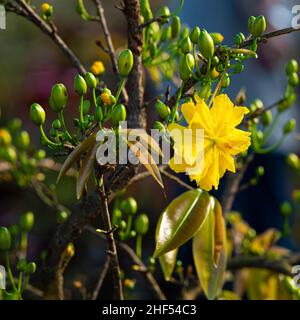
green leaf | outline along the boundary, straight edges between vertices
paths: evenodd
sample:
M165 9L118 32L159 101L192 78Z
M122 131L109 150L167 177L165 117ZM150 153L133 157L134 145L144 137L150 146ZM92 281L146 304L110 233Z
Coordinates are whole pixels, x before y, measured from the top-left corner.
M179 247L192 238L201 226L206 218L209 211L210 197L208 193L196 188L195 190L191 190L184 193L172 201L162 214L161 222L158 226L156 244L156 248L154 253L154 257L158 257Z
M81 196L85 186L92 172L94 166L97 149L99 145L100 144L95 142L88 148L87 153L85 158L82 162L79 172L76 185L76 192L77 198L78 200Z
M95 143L96 139L96 134L92 134L82 142L78 145L76 147L67 158L63 164L59 173L57 180L58 183L60 179L73 165L73 164L77 162L85 151L92 145Z
M207 218L202 226L196 234L193 240L193 255L197 273L203 289L207 298L211 300L215 298L221 291L223 284L226 267L227 254L226 251L226 231L225 224L220 203L211 196L211 208Z
M159 259L160 265L164 275L164 277L166 281L170 281L171 277L176 265L178 249L175 249L159 257ZM156 230L156 240L158 235L158 233L160 228L161 218L162 220L162 215L161 215L158 222Z

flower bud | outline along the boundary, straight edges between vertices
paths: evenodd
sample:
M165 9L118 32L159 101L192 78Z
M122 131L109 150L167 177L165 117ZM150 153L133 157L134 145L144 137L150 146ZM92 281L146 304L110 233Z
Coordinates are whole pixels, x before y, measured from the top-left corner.
M214 44L214 45L218 45L222 43L224 40L224 36L220 33L210 33L211 38L212 37Z
M43 108L39 104L35 103L33 103L30 108L30 117L33 122L37 125L42 125L45 121L45 112Z
M296 154L292 153L288 155L287 160L288 165L293 169L298 170L300 169L300 162L299 158Z
M251 23L250 31L253 37L256 38L260 37L263 34L266 29L266 22L265 17L261 15L261 16L256 17L252 24Z
M5 251L9 250L11 246L11 235L9 231L6 227L0 227L0 250Z
M20 259L17 264L17 270L18 270L22 272L24 272L26 267L27 263L26 259Z
M36 160L41 160L45 158L46 156L46 154L45 150L41 149L36 151L34 156Z
M288 80L289 85L292 85L290 86L295 87L299 85L299 77L297 73L295 72L294 72L290 74Z
M213 68L211 72L211 76L213 80L217 79L218 78L220 74L216 69L217 68Z
M287 64L285 69L286 73L288 76L295 72L296 73L298 73L299 68L298 63L296 60L292 59L287 63Z
M189 53L192 49L192 43L189 37L187 37L183 39L180 46L182 53L185 54Z
M1 157L6 161L11 163L15 163L17 159L17 154L15 148L11 146L4 147L1 153Z
M142 15L145 19L146 21L152 19L153 17L153 15L150 7L149 0L140 0L140 6Z
M12 119L8 122L7 127L11 132L14 132L20 129L22 125L22 120L18 118L14 118Z
M112 225L117 225L120 221L122 217L122 211L120 209L116 208L113 210L112 221Z
M162 33L161 37L161 41L165 42L166 41L170 39L171 37L172 32L171 27L172 26L169 26L165 28Z
M35 273L36 271L36 264L33 262L31 262L26 265L28 266L26 266L24 271L26 275L31 275Z
M159 100L158 99L155 105L156 110L159 115L163 120L167 118L171 112L170 108L161 101Z
M122 200L121 206L121 210L127 215L134 215L137 211L137 204L136 200L132 197L130 197L123 201Z
M153 129L157 130L161 132L161 131L163 132L165 131L165 127L164 126L161 122L157 121L155 121L153 125Z
M164 20L163 18L162 23L164 23L168 22L168 18L171 14L169 8L166 6L164 6L160 8L156 13L156 17L164 17Z
M119 122L127 120L126 119L126 109L124 105L123 104L119 104L113 107L112 116L112 121L114 126L118 126L119 124Z
M194 59L192 55L193 54L187 53L189 54L183 55L181 56L179 64L179 71L181 80L186 81L184 80L188 80L191 77L195 63Z
M238 46L240 46L245 40L245 36L244 34L240 32L241 33L236 34L234 40L235 44Z
M292 209L291 204L287 201L283 202L280 206L280 211L283 216L287 217L291 215L292 213Z
M86 94L87 90L87 85L84 78L81 75L77 74L74 79L74 88L76 92L79 96L82 96Z
M147 215L146 214L142 214L138 216L135 221L135 229L138 234L144 235L148 232L149 226L149 219Z
M4 128L1 128L0 131L0 145L3 146L7 146L11 144L12 139L10 134L8 130Z
M244 68L245 68L243 64L239 62L239 63L234 64L233 69L233 70L235 74L239 74L239 73L243 72Z
M57 222L60 224L64 222L68 219L68 213L64 211L60 211L59 213L58 211L57 218Z
M85 75L85 79L87 86L91 89L95 89L97 84L97 80L93 73L89 72L88 71Z
M222 87L223 88L228 88L230 85L230 76L226 73L223 80Z
M264 127L267 127L272 121L272 112L269 110L265 111L261 116L261 122Z
M172 19L171 27L171 31L172 31L171 35L173 39L177 37L179 35L181 26L181 21L179 17L178 16L174 16Z
M20 228L24 231L30 231L32 228L34 224L34 214L31 212L27 212L23 214L22 213L20 220Z
M95 61L92 65L90 69L90 70L95 76L99 76L103 74L105 72L105 68L102 62L103 61Z
M118 69L121 76L122 77L127 77L130 73L133 66L134 61L132 52L128 49L126 49L121 52L118 59Z
M69 243L65 250L65 254L68 258L72 258L75 254L75 248L73 243Z
M133 290L135 289L135 283L136 283L134 279L130 279L126 278L124 281L124 286L126 289Z
M293 119L291 119L284 125L283 132L285 135L289 134L295 130L296 126L296 120L292 118Z
M214 53L214 42L211 36L207 31L203 29L200 34L198 43L199 49L202 55L207 59L209 59L213 57Z
M212 59L211 63L212 63L213 66L215 66L219 65L220 60L219 59L217 56L213 56Z
M51 107L55 112L59 112L63 110L66 106L68 98L67 90L64 84L58 83L60 84L56 84L52 87L51 94L49 99L49 103Z
M52 124L52 128L56 130L59 130L61 127L61 121L58 119L57 119L53 121Z
M199 37L201 32L199 27L197 26L196 25L190 33L190 38L193 44L197 44L199 40Z
M106 104L108 106L112 105L111 104L110 94L106 92L103 92L100 96L101 100L101 104Z
M254 16L250 16L248 20L248 26L249 32L251 28L253 23L254 22L256 18Z
M21 149L22 150L27 150L30 145L30 137L28 132L24 130L22 130L16 137L16 141L15 141L17 148Z
M203 84L197 93L198 93L198 95L201 99L206 100L210 97L212 89L211 88L211 84Z
M41 8L41 11L43 18L47 18L51 17L51 16L53 13L53 6L52 6L47 3L43 3L40 8Z

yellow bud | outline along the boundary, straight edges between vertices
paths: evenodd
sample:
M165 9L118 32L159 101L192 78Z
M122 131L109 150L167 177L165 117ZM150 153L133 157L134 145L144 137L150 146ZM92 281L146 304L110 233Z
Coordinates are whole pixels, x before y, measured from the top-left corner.
M41 12L44 14L46 14L50 8L50 5L47 3L43 3L41 6Z
M100 97L101 97L101 99L102 103L107 105L109 106L111 105L111 101L110 96L108 93L104 92L103 92Z
M97 76L101 75L105 72L105 68L103 63L100 61L95 61L92 65L90 69L90 70L93 74Z
M216 69L217 68L214 68L211 73L211 75L213 79L217 79L218 78L220 74L219 73Z
M0 145L7 146L11 144L11 139L12 141L10 133L7 131L9 130L7 130L3 128L4 129L0 129Z

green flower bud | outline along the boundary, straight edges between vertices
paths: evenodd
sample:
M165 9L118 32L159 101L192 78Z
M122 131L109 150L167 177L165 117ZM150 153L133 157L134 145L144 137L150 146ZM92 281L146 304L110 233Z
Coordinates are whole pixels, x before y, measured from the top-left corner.
M31 275L35 273L36 271L36 264L33 262L31 262L26 265L28 266L26 266L24 271L26 275Z
M269 110L265 112L261 115L261 122L264 127L267 127L272 121L272 112Z
M49 103L51 107L55 112L59 112L63 110L66 106L68 98L67 90L64 84L58 83L60 84L56 84L52 87L51 94L49 99Z
M160 100L157 100L157 101L155 105L156 110L159 115L163 120L167 118L171 112L170 108L166 105Z
M126 119L126 109L124 105L123 104L119 104L113 107L112 116L112 121L114 126L118 126L120 121L125 121Z
M17 270L21 271L22 273L25 269L27 264L27 261L24 259L20 259L17 264Z
M230 76L227 74L225 74L224 79L222 84L222 88L228 88L230 85Z
M283 132L285 135L289 134L295 130L296 126L296 120L292 118L293 119L291 119L284 125Z
M8 146L2 150L1 155L4 160L11 163L15 163L17 159L17 154L15 148L11 146Z
M131 230L130 233L130 238L135 238L136 236L136 231L135 230Z
M77 74L74 79L74 88L76 92L79 96L82 96L86 94L87 90L87 84L85 80L81 75Z
M201 32L199 27L197 26L196 25L190 33L190 38L193 44L197 44L199 40L199 37Z
M125 220L121 220L119 223L119 228L122 230L126 230L127 224Z
M147 215L146 214L142 214L138 216L135 221L135 229L138 234L144 235L148 232L149 226L149 219Z
M36 151L34 157L36 158L34 159L40 160L44 159L46 156L46 152L42 149Z
M188 36L189 36L189 34L190 32L188 27L185 27L181 30L180 37L181 40Z
M214 53L214 42L210 34L204 29L203 29L200 34L198 43L199 49L202 55L207 59L209 59L213 57Z
M260 177L264 176L265 172L265 170L263 166L259 166L256 170L257 177L258 176Z
M45 113L44 109L38 104L37 103L33 103L30 108L30 118L34 123L34 124L38 125L38 126L43 124L45 121L46 116Z
M283 216L287 217L291 215L292 213L292 208L291 204L287 201L283 202L280 206L280 212Z
M34 224L34 216L33 212L27 212L23 214L22 214L20 218L20 228L24 231L30 231L32 228Z
M88 114L88 113L90 110L91 104L89 100L84 100L83 105L83 113L84 115Z
M178 16L174 16L172 19L171 27L171 31L172 31L171 35L173 39L177 37L179 35L181 26L181 21L179 17Z
M279 112L283 112L290 108L296 101L297 99L297 95L293 92L285 96L285 98L278 106L278 110Z
M235 35L234 41L237 46L239 46L245 41L245 37L243 33L239 33Z
M142 16L144 17L146 21L152 19L153 17L153 15L150 7L149 0L140 0L140 4Z
M160 34L160 26L157 22L153 22L148 28L149 28L148 30L149 34L151 37L152 42L157 42L159 38Z
M192 43L189 37L187 37L183 39L180 46L182 53L185 54L189 53L192 49Z
M52 124L52 128L56 130L59 130L61 127L61 121L58 119L57 119L53 121Z
M259 99L255 99L253 103L254 107L255 105L255 110L263 109L264 107L264 106L263 102Z
M113 210L112 221L112 225L117 225L121 219L122 217L122 211L120 209L116 208Z
M252 25L256 18L254 16L250 16L248 20L248 29L250 32Z
M213 56L212 61L211 62L213 66L215 66L219 65L220 60L219 59L217 56ZM219 72L218 69L217 71Z
M286 73L288 76L295 72L296 73L298 73L299 69L298 62L296 60L292 59L293 60L290 60L287 64L285 69Z
M214 45L218 45L222 43L224 40L224 36L220 33L210 33L211 38L212 37L214 44Z
M287 160L288 165L293 169L298 170L300 169L300 162L299 158L296 154L292 153L288 155Z
M118 68L119 72L122 77L127 77L130 73L133 66L134 60L131 50L127 49L121 52L118 59Z
M259 37L263 34L266 29L266 21L265 17L261 15L261 16L256 17L252 24L251 23L250 31L254 38L258 38Z
M189 54L183 55L181 56L179 64L179 71L181 80L186 81L184 80L188 80L191 77L195 63L194 59L192 54L188 53Z
M121 208L124 213L128 215L134 215L137 211L137 204L136 200L132 197L128 197L122 204L122 208Z
M153 129L158 130L163 132L165 131L165 127L164 126L161 122L157 121L155 121L153 125Z
M30 137L28 132L24 130L23 130L16 136L15 141L17 148L21 149L22 150L27 150L30 145Z
M63 211L59 211L61 212L58 212L57 217L57 222L60 224L64 222L68 219L68 215L69 216L67 212Z
M164 6L160 8L156 13L156 17L167 17L161 22L168 22L168 18L171 14L169 8L166 6Z
M297 73L295 72L294 72L290 74L289 77L288 81L289 85L293 86L294 87L298 86L299 84L299 77Z
M87 86L91 89L95 89L97 85L97 80L93 73L89 72L88 71L85 75L85 79Z
M169 26L165 28L164 29L161 36L161 41L165 42L166 41L170 39L171 37L172 29L171 31L171 26Z
M56 129L52 128L51 128L49 132L51 138L56 138L57 137L59 133Z
M9 231L6 227L0 227L0 250L5 251L9 250L11 246L11 235Z
M22 125L22 120L18 118L14 118L10 120L7 124L7 128L12 132L14 132L20 130Z
M244 68L245 68L243 64L241 63L236 63L233 67L234 72L235 74L239 74L239 73L243 72Z
M1 128L0 131L0 145L2 146L6 146L10 145L12 140L11 135L7 129L3 128Z
M204 100L206 100L210 97L212 89L211 86L211 84L205 84L203 85L202 85L198 92L197 91L199 97Z
M18 233L19 233L19 229L18 225L14 224L10 226L9 229L10 233L12 237L17 237Z

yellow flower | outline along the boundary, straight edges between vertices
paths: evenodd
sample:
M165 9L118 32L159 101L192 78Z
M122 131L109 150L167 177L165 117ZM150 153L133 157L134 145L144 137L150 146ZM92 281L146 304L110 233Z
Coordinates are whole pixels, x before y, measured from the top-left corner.
M49 4L45 2L45 4L44 2L41 6L41 10L42 14L47 14L50 8L50 5Z
M105 71L105 69L104 64L100 61L95 61L92 65L90 69L92 73L96 76L102 75Z
M175 123L169 125L168 130L174 141L174 157L169 161L170 168L176 172L187 172L190 176L190 180L195 180L198 186L203 189L209 191L213 187L217 190L220 180L227 170L235 172L234 156L247 150L251 143L250 136L250 132L246 132L236 128L242 122L244 115L249 112L248 108L235 106L230 100L227 95L221 94L214 99L212 108L210 109L203 100L196 96L196 105L191 102L182 105L181 110L188 126L184 127ZM195 140L197 140L197 129L202 129L203 137L203 142L200 151ZM191 134L193 138L190 143L182 143L186 140L181 138L186 134ZM177 155L183 159L181 162L175 161ZM197 164L203 159L202 167Z
M100 97L101 97L101 102L102 100L103 104L107 104L109 106L111 105L111 101L110 96L108 93L104 92L105 93L102 93Z

